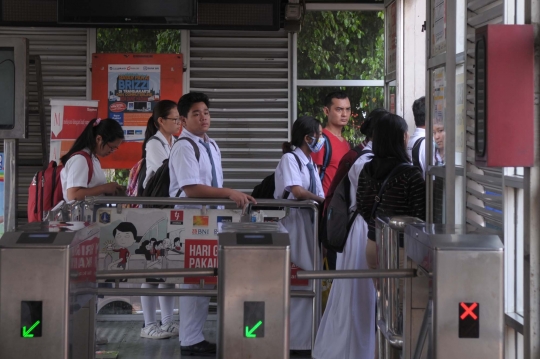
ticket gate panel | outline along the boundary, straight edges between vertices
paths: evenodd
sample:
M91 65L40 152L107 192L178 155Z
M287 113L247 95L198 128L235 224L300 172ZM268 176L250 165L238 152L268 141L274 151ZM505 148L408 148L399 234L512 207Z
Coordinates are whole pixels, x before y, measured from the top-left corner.
M94 330L96 282L95 278L99 247L99 227L95 224L90 224L79 222L40 222L26 225L13 232L5 233L0 240L0 324L0 358L7 359L24 357L50 359L85 359L94 357Z
M38 249L11 249L1 248L0 253L0 281L2 288L0 292L0 320L1 324L0 329L0 351L2 358L36 357L41 358L68 358L68 341L64 340L67 335L65 322L69 319L69 305L51 305L60 301L68 304L67 291L69 276L65 269L69 262L68 251L64 248ZM23 301L42 302L42 317L38 326L41 326L41 337L25 338L21 336L23 324ZM59 298L59 293L64 293L63 298ZM47 345L43 347L43 341L47 341ZM39 318L34 318L34 324Z
M503 355L503 287L502 282L503 274L502 270L496 270L503 267L503 252L467 251L437 251L435 260L436 264L433 275L437 279L434 283L434 317L433 321L434 333L434 352L436 358L498 358L502 359ZM454 269L459 262L459 270Z
M219 233L218 318L218 358L259 359L269 359L288 358L289 352L290 245L287 233L257 233L253 231L246 233ZM246 226L242 223L239 227Z
M416 264L420 272L430 275L430 281L424 284L428 287L433 304L431 333L433 357L439 359L502 358L504 338L503 278L504 246L497 235L466 234L466 227L428 224L415 224L405 227L405 248L408 259ZM410 298L406 297L405 310L413 309ZM412 353L406 340L406 355Z

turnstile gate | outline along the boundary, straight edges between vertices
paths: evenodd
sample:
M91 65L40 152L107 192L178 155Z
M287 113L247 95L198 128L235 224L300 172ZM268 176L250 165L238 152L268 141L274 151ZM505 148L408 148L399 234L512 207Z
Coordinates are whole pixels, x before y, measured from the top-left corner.
M290 286L290 249L289 236L279 223L228 223L219 235L218 315L218 359L236 358L241 359L276 359L289 357L289 320Z
M0 339L0 358L5 359L36 358L51 359L88 359L94 357L94 330L95 314L96 270L99 247L99 229L97 225L80 222L37 222L20 227L17 231L4 234L0 241Z
M405 234L405 251L409 268L415 264L419 274L418 278L407 279L405 287L404 322L407 326L404 330L405 337L403 358L415 358L425 357L426 352L421 356L421 346L412 347L415 342L411 336L419 335L421 344L423 335L429 337L427 357L439 359L475 359L482 358L503 359L504 328L503 291L503 245L498 236L482 234L465 234L465 227L428 224L414 224L406 227ZM414 325L415 320L422 317L418 312L422 303L428 312L421 326ZM428 293L429 301L423 303L419 302L417 293Z

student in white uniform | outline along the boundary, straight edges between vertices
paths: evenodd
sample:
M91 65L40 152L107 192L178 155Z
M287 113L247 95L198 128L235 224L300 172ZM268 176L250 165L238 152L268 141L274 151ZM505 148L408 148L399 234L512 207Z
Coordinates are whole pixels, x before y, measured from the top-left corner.
M227 198L235 201L239 208L243 208L251 202L257 202L250 196L235 190L223 187L223 173L221 163L221 154L218 145L206 135L210 127L209 98L203 93L192 92L182 96L178 103L178 110L183 128L180 138L185 138L189 140L179 140L173 148L171 152L169 164L170 172L170 186L169 193L171 197L176 197L181 189L180 197L209 198ZM191 297L181 296L180 301L180 326L179 337L182 355L193 355L215 353L216 345L205 340L202 330L208 314L209 297ZM180 288L198 288L199 285L182 284ZM194 146L198 146L200 157L197 161Z
M115 182L107 183L105 174L102 169L98 157L105 157L115 151L120 146L124 139L124 133L122 128L118 122L108 118L103 120L99 118L90 121L82 132L66 155L63 156L59 159L64 166L60 174L64 201L83 200L88 196L111 195L117 195L123 193L126 189ZM82 154L75 153L86 152L89 158L92 162L93 172L89 177L89 165L86 157ZM96 344L106 344L108 339L96 335Z
M318 330L312 357L318 359L373 359L375 351L375 317L376 293L372 279L334 279L326 307ZM342 253L337 254L336 270L362 270L369 269L367 263L365 249L367 242L368 227L362 216L357 215L351 227ZM358 182L358 178L365 164L373 159L373 153L367 153L357 159L347 174L350 181L350 200L349 215L353 214L357 208L356 197ZM367 141L364 150L372 150L372 140L374 125L388 112L379 110L371 111L367 119L369 123L363 124Z
M174 134L178 133L181 125L176 102L168 100L162 100L154 107L152 116L148 120L147 127L143 144L143 156L146 160L146 173L143 184L144 189L149 180L162 164L164 160L168 159L173 145L175 141ZM174 297L170 296L159 296L159 303L161 311L161 325L156 319L156 313L158 297L154 296L145 296L141 298L144 321L144 326L141 330L140 336L144 338L155 339L162 339L174 336L178 336L179 329L178 324L174 322L173 318L174 302ZM174 288L174 284L156 283L144 283L140 288Z
M115 151L120 146L124 139L124 133L122 128L117 121L108 118L103 120L98 118L90 121L66 155L62 156L60 160L65 165L60 174L63 191L63 197L66 202L73 200L83 201L87 196L112 195L116 195L124 192L124 188L115 182L107 183L105 175L100 165L98 157L104 157ZM90 182L88 182L89 168L88 163L84 155L75 153L83 151L92 157L93 171Z
M412 108L415 123L416 127L415 131L408 141L407 148L407 153L414 165L419 165L423 173L425 179L426 169L425 142L425 97L423 96L414 101ZM418 157L413 156L413 149L415 146L416 143L418 147Z
M281 199L315 200L320 203L324 201L324 194L317 168L311 158L311 153L320 151L324 144L321 124L311 116L305 116L296 120L293 125L291 142L284 142L283 149L284 153L275 171L275 187L274 198ZM288 230L291 244L291 261L299 267L305 270L314 270L313 254L314 250L312 212L308 209L297 209L291 208L290 214L281 221L284 227ZM312 299L308 298L291 298L290 305L290 350L299 351L311 350ZM291 286L291 290L299 289L303 290L308 289L304 286ZM314 284L310 280L309 287Z

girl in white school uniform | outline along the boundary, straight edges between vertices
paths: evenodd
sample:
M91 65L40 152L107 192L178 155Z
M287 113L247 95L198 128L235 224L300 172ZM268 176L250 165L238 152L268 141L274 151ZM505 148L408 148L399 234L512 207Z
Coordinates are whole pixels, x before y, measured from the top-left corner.
M293 125L291 142L285 142L283 146L283 155L275 172L275 187L274 198L281 199L315 200L320 203L324 200L324 194L316 166L311 159L311 153L320 151L324 144L321 124L314 118L307 115L296 120ZM307 270L314 270L313 251L314 253L312 212L308 209L296 209L292 208L289 215L282 219L282 223L289 233L291 245L291 261L300 268ZM311 350L311 344L312 302L311 298L291 298L290 307L290 350ZM299 289L304 290L310 287L302 286L291 286L291 290ZM314 284L310 281L310 286Z
M173 145L175 141L174 134L178 133L181 125L176 102L168 100L162 100L154 107L152 116L148 120L147 127L143 144L143 156L146 160L146 174L143 183L143 189L145 188L149 180L162 164L165 159L168 159ZM174 297L170 296L160 296L159 301L161 312L161 325L156 319L156 313L158 297L154 296L145 296L141 298L144 321L144 326L141 330L140 336L144 338L155 339L162 339L174 336L178 336L179 325L173 321L174 301ZM158 288L158 283L145 283L140 287L145 288ZM159 288L173 288L174 284L159 283Z
M316 359L373 359L375 351L375 309L376 293L372 279L335 279L332 284L330 295L317 334L312 356ZM357 215L351 227L342 253L337 253L336 270L347 270L368 269L365 251L367 240L368 227L362 216ZM373 157L373 153L367 153L357 159L347 174L350 181L350 201L349 214L354 213L357 206L356 197L359 175L363 168ZM361 131L366 137L366 145L363 150L372 150L373 129L376 122L388 112L379 108L371 112L361 126Z
M63 197L66 202L74 200L83 200L88 196L111 195L116 195L123 192L124 188L115 182L107 183L105 175L100 165L98 157L103 157L107 156L116 150L124 140L124 133L122 128L118 122L108 118L103 120L98 118L90 121L67 154L60 159L64 166L60 174L63 191ZM89 172L90 168L87 159L84 154L75 154L82 151L86 152L91 159L93 168L93 172L89 177Z

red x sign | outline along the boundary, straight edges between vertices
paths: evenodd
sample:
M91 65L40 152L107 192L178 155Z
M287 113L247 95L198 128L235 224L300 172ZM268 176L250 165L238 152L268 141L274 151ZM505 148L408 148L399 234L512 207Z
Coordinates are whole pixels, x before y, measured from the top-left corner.
M475 320L479 319L478 318L477 315L473 312L474 310L478 305L478 303L472 303L468 308L467 305L463 302L460 303L461 306L464 310L465 312L459 317L463 320L469 316L469 315Z

